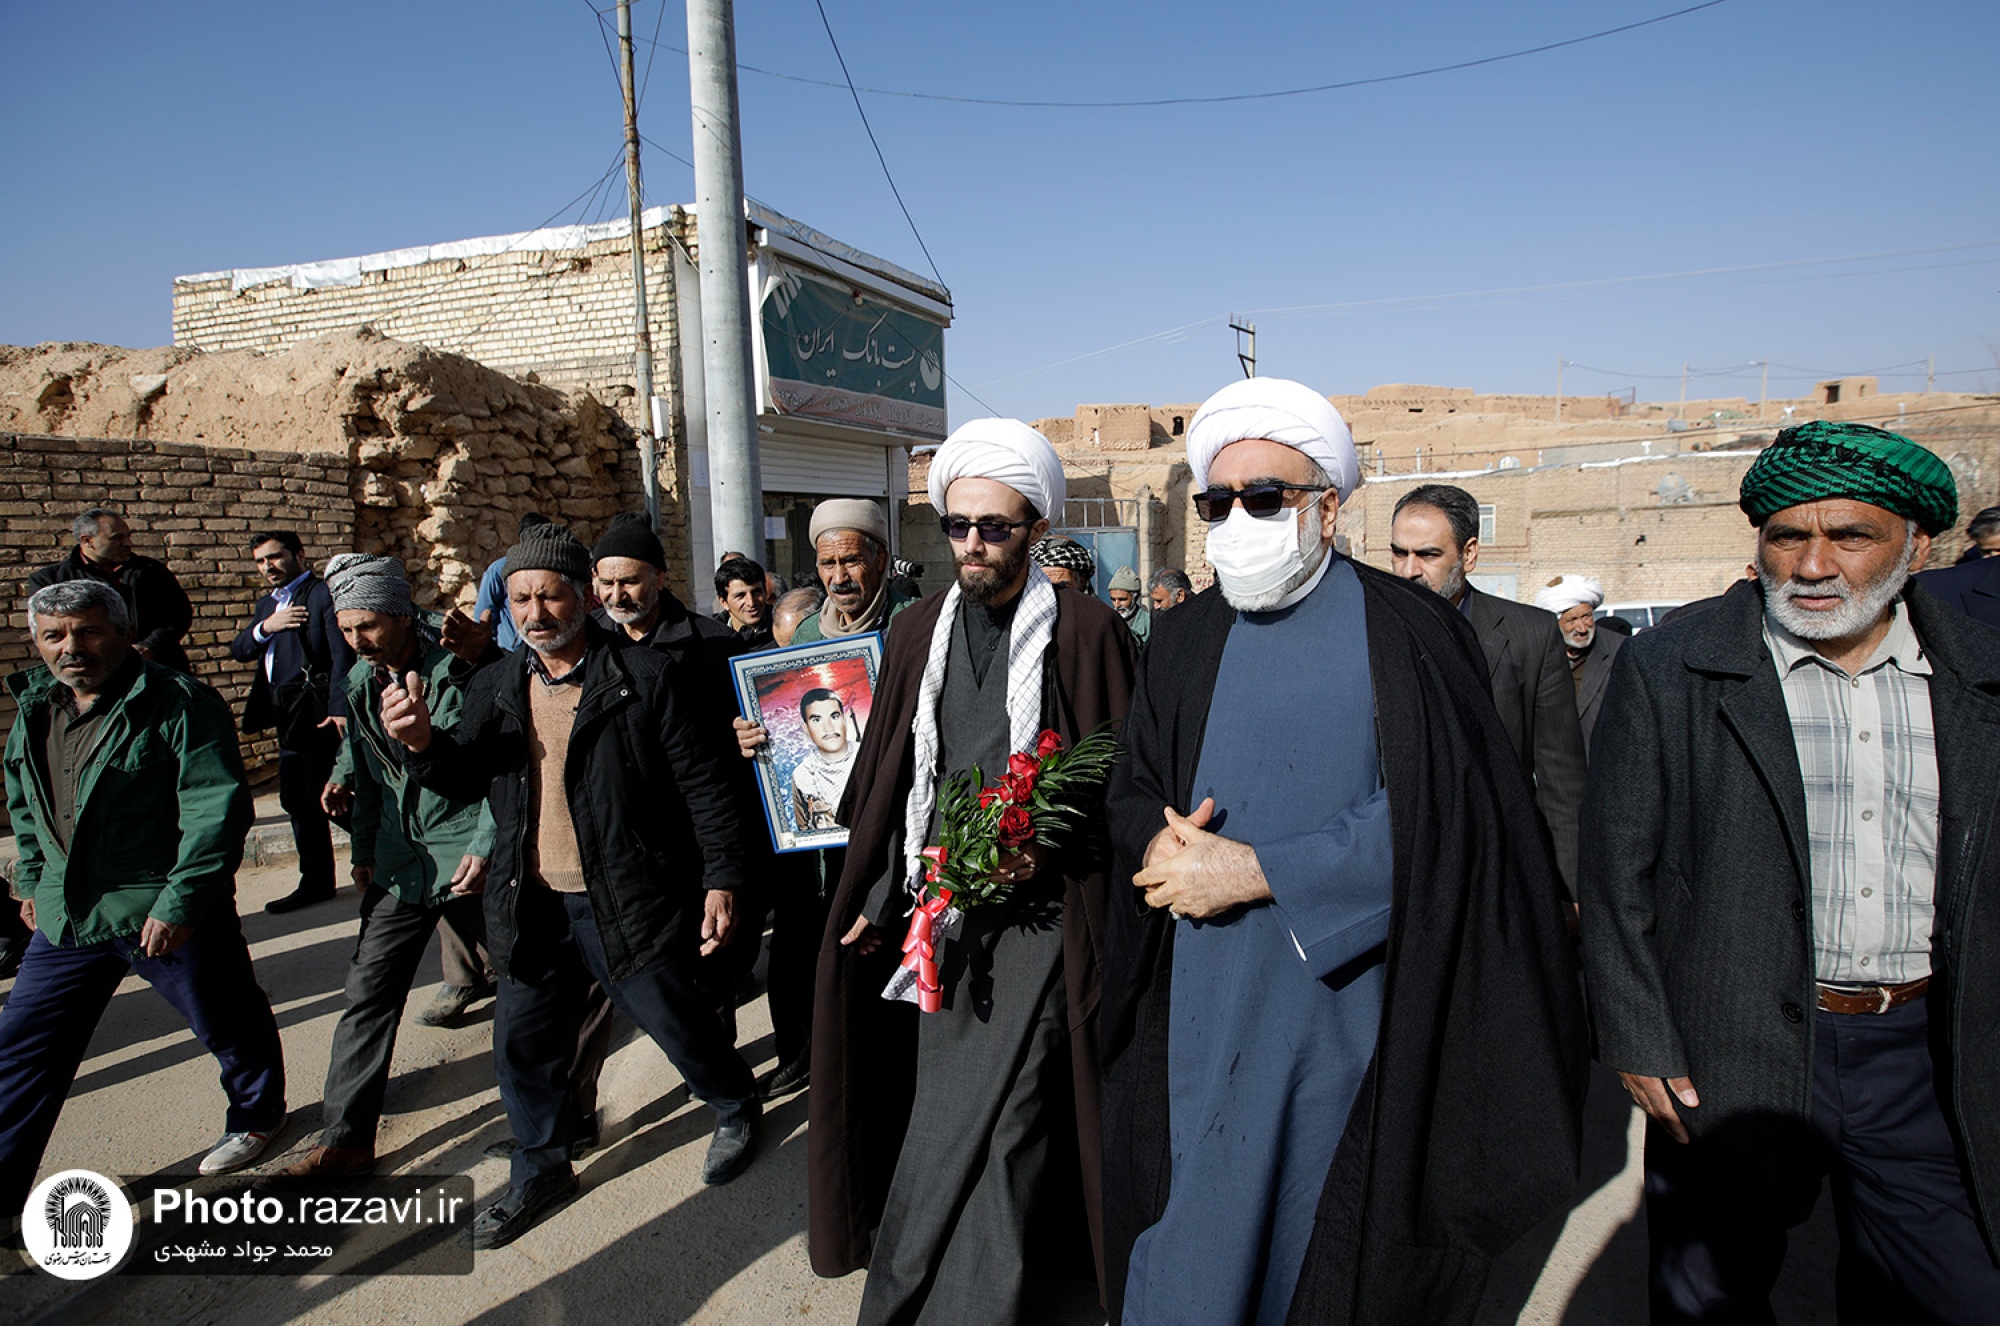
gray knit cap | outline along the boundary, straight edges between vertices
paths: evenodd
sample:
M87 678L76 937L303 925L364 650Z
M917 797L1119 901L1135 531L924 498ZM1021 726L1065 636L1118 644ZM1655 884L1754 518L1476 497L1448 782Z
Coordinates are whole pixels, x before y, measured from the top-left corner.
M399 558L348 552L331 558L327 564L326 581L336 610L366 610L392 616L411 617L415 612L406 570Z
M544 570L554 572L580 582L587 582L591 575L591 560L589 552L566 527L551 523L533 526L521 532L520 539L507 553L504 572L508 577L523 570Z

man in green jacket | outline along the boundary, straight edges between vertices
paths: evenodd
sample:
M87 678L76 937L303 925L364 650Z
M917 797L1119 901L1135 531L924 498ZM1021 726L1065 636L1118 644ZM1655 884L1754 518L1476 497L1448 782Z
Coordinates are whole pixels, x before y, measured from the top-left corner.
M262 1154L286 1117L282 1047L268 998L257 983L234 904L234 880L253 813L232 716L214 689L136 654L128 606L118 591L97 581L74 580L40 588L28 601L29 629L45 666L16 672L5 681L19 708L3 754L7 801L20 855L12 888L34 933L0 1020L0 1213L20 1211L98 1021L123 977L135 970L179 1012L222 1067L221 1083L229 1103L223 1138L199 1164L203 1175L241 1170Z
M469 670L420 627L403 564L396 558L347 553L329 561L327 580L340 630L359 658L344 680L350 720L326 795L330 804L352 797L351 856L353 877L362 894L360 936L345 984L347 1006L335 1030L323 1102L325 1130L304 1158L281 1172L290 1181L371 1174L376 1164L374 1145L400 1019L429 940L442 919L473 946L483 939L482 898L494 827L484 800L458 801L420 787L407 774L404 748L385 734L380 717L382 678L420 677L438 722L456 723Z

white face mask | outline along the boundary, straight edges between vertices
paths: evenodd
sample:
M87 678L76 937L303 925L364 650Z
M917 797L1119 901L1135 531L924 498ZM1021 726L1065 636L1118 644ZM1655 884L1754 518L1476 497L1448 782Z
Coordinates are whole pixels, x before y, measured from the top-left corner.
M1208 526L1207 557L1217 574L1218 584L1226 600L1239 611L1258 612L1274 610L1287 595L1305 582L1318 567L1326 552L1320 538L1319 502L1315 500L1300 510L1267 517L1254 517L1237 503L1223 522Z

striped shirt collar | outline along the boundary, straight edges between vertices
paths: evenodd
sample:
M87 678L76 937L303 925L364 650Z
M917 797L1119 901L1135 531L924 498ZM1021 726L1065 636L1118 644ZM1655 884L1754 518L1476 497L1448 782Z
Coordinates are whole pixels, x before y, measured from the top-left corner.
M1855 675L1864 675L1886 665L1892 665L1909 676L1930 676L1934 672L1915 633L1906 606L1900 600L1892 605L1889 630L1865 664ZM1837 672L1842 670L1818 653L1811 642L1787 630L1767 611L1764 617L1765 638L1781 678L1788 676L1804 663L1815 663Z

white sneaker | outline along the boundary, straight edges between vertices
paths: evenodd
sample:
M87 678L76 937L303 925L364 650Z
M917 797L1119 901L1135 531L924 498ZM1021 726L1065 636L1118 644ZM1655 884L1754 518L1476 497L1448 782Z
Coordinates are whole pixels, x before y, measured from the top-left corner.
M267 1131L225 1133L216 1145L199 1163L198 1171L201 1175L208 1176L231 1173L249 1166L265 1153L283 1126L282 1120Z

